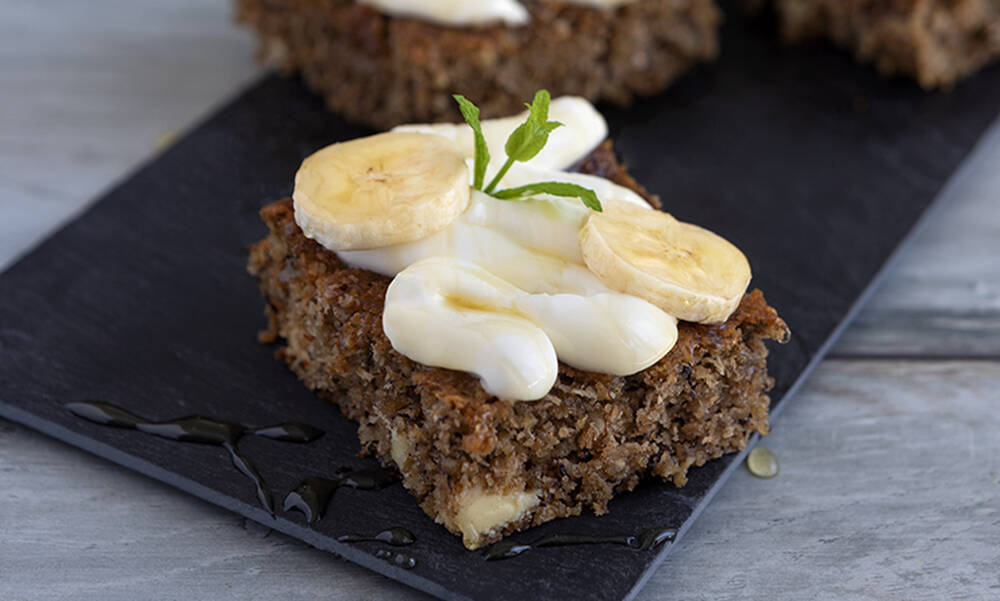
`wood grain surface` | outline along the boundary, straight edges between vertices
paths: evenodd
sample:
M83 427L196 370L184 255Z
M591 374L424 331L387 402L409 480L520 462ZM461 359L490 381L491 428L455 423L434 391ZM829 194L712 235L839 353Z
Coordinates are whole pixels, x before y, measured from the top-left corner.
M944 193L947 198L835 350L786 409L766 445L778 454L782 472L774 480L757 480L741 468L638 597L645 600L814 599L914 600L1000 598L1000 229L1000 131L996 128ZM225 0L48 0L0 0L0 265L8 263L137 164L155 153L158 139L187 126L255 77L250 38L231 25ZM63 599L420 599L423 595L130 472L12 424L0 423L0 600Z

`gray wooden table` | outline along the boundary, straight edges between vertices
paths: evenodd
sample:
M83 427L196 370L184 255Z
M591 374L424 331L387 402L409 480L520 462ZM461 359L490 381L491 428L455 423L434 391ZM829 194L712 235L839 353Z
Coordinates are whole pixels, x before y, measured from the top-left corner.
M781 459L781 473L775 480L759 480L740 469L640 595L643 600L861 600L1000 599L1000 127L996 128L944 193L945 206L914 241L877 295L784 413L766 443ZM0 264L7 264L155 151L159 139L187 126L257 76L249 36L231 26L227 0L0 0ZM15 425L0 421L0 596L1 600L264 599L419 599L423 595L126 470Z

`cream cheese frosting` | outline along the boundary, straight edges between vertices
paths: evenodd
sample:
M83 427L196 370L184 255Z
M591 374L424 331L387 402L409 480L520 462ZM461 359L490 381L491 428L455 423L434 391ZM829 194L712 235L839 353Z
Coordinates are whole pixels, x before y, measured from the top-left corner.
M589 153L608 137L608 129L605 119L587 99L575 96L563 96L551 100L548 118L564 125L552 132L547 145L528 163L518 165L526 168L566 170ZM486 180L490 180L505 160L503 149L507 138L514 129L525 121L528 111L512 116L482 121L482 129L488 148L493 149ZM474 156L474 139L472 129L466 124L439 123L435 124L415 124L396 126L394 132L435 134L449 139L470 161ZM507 175L505 182L511 181L512 175Z
M486 391L504 399L533 400L544 397L555 383L559 360L580 369L627 376L653 364L670 350L677 338L677 320L645 300L609 289L585 267L577 239L588 210L579 203L560 198L534 198L519 202L502 201L474 190L467 211L441 232L414 242L377 249L337 252L346 264L394 277L386 296L382 326L396 350L420 363L478 374ZM644 202L630 198L631 191L606 181L605 204Z
M504 201L473 187L474 147L471 128L464 124L406 125L393 132L329 146L305 160L295 180L295 219L305 234L336 253L345 264L391 277L383 309L383 330L396 351L421 364L463 371L478 375L486 392L505 400L528 401L544 398L557 381L560 362L582 370L621 376L636 374L657 362L677 343L679 318L706 323L724 321L741 298L751 274L743 253L720 237L655 210L636 192L601 177L567 171L607 138L607 124L587 100L569 97L552 100L548 118L567 124L553 131L544 149L528 163L514 162L500 183L501 189L545 182L573 183L593 191L604 208L596 213L577 199L540 194ZM492 155L487 180L501 167L505 140L526 118L522 115L481 122ZM415 220L392 208L395 197L415 212ZM355 236L354 214L363 216L364 236ZM429 214L448 216L444 224L427 227ZM457 170L461 176L454 182L439 175Z
M453 26L482 25L499 22L514 26L526 24L530 18L528 11L517 0L477 0L471 2L467 0L357 0L361 4L372 6L385 14L418 18L440 24Z
M645 300L609 289L586 268L580 249L579 232L591 211L576 200L541 195L515 202L500 200L474 189L467 210L443 230L414 242L366 250L338 251L338 255L346 264L394 277L386 296L382 327L396 350L420 363L470 372L479 376L487 392L509 400L535 400L546 396L557 378L559 360L580 369L620 375L636 373L656 362L671 349L677 338L677 320ZM608 135L604 118L585 99L566 97L553 100L549 117L568 124L556 130L541 153L528 164L516 163L502 180L506 188L539 181L561 181L579 184L595 191L605 207L620 203L652 210L637 193L597 176L562 171L588 155ZM404 125L396 131L438 134L453 141L472 163L473 145L471 130L466 124ZM499 148L525 115L482 122L490 148ZM493 156L488 175L498 168L503 157Z
M386 14L400 16L417 18L448 26L478 26L501 23L511 26L525 25L530 19L530 12L517 0L479 0L471 2L467 0L358 0L359 3L373 7ZM610 10L637 0L563 0L569 3L588 6L600 9Z

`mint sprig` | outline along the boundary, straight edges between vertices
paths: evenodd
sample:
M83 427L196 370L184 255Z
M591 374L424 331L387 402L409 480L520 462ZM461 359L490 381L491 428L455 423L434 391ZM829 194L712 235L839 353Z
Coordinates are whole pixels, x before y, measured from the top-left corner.
M548 115L551 98L546 89L536 92L533 102L527 105L529 111L529 115L525 122L516 128L508 138L505 144L505 151L508 158L496 175L484 191L488 194L492 193L503 177L511 167L515 161L522 162L528 161L535 157L547 143L550 133L564 124L554 121L548 121Z
M506 161L484 190L483 185L486 170L491 158L479 118L480 110L470 101L460 94L453 95L465 120L474 131L474 188L502 200L514 200L537 194L548 194L556 196L580 198L584 205L593 210L600 212L603 208L594 191L579 185L561 182L541 182L513 188L495 191L500 182L515 162L526 162L534 158L545 146L551 133L563 124L556 121L549 121L548 116L551 99L549 92L543 89L536 92L532 103L526 105L529 110L528 118L510 134L505 144Z
M493 194L494 197L503 200L514 200L538 194L548 194L554 196L574 198L580 198L585 206L598 212L602 212L602 206L596 194L593 190L575 184L562 182L540 182L498 191Z
M483 185L486 170L491 158L479 119L480 111L473 103L460 94L452 95L459 105L461 113L474 132L474 147L475 153L474 176L474 188L481 190Z

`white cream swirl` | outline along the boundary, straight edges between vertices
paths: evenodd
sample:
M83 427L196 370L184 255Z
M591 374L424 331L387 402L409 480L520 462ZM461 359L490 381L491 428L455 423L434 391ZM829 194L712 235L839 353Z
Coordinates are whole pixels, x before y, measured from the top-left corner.
M609 289L586 268L580 256L578 233L588 210L577 202L559 198L535 198L517 202L503 201L475 191L468 210L445 230L419 241L379 249L338 252L338 256L349 265L395 277L386 296L382 327L396 350L420 363L478 374L487 392L511 400L536 400L546 395L556 380L559 361L583 370L627 376L651 366L671 349L677 338L677 320L647 301ZM629 191L608 182L609 191L619 188L620 195L609 194L601 199L610 206L629 197Z
M487 392L505 399L532 400L544 397L554 385L558 371L557 358L579 369L622 375L638 372L659 360L676 342L676 320L642 299L611 292L585 296L578 294L532 294L495 275L475 263L451 257L433 257L416 262L395 277L387 292L383 323L385 332L396 350L420 362L477 374Z
M462 0L357 0L361 4L371 6L386 14L407 17L413 17L448 26L478 26L501 23L511 26L525 25L530 19L530 12L517 0L478 0L474 1ZM598 9L610 10L637 0L563 0L567 2L592 7Z

